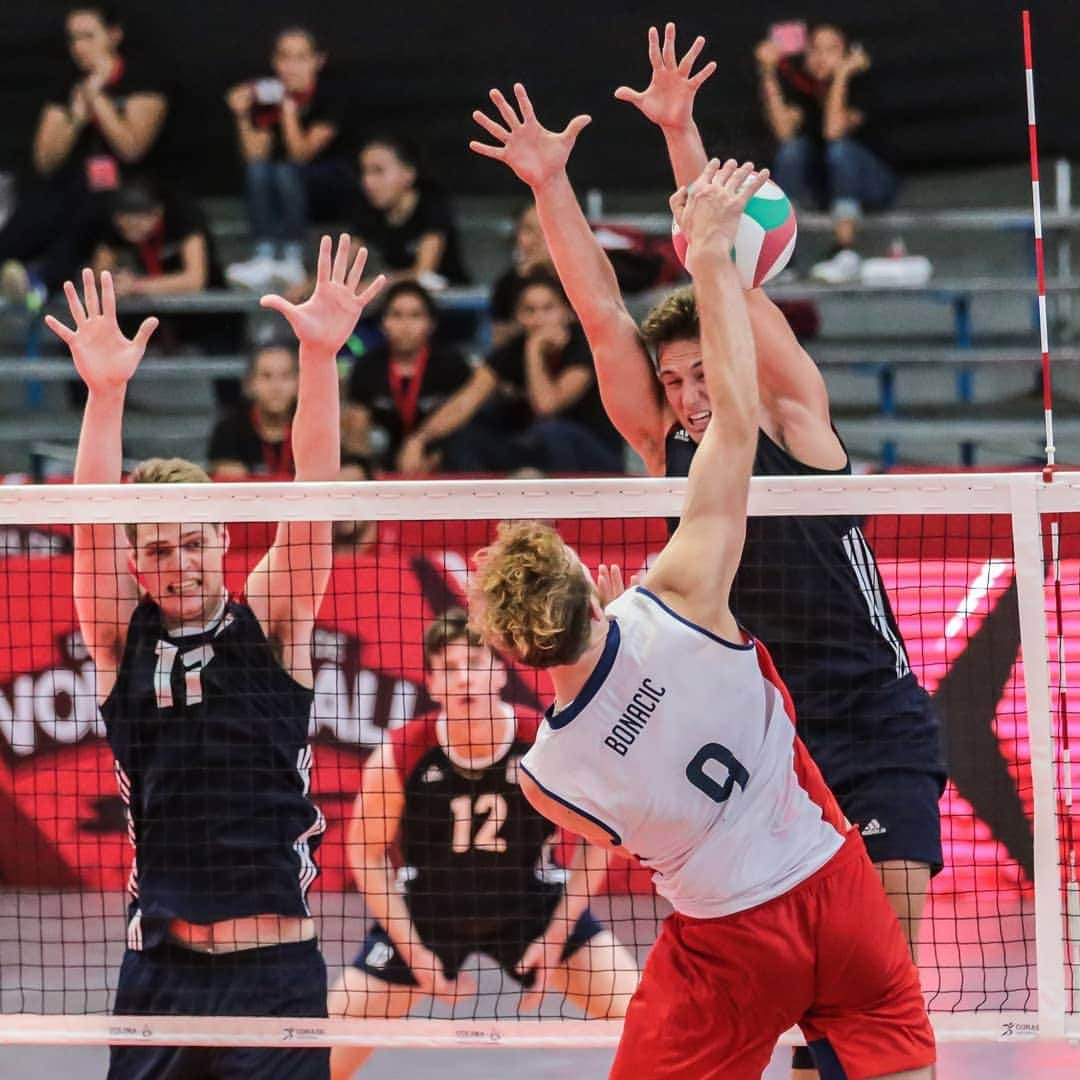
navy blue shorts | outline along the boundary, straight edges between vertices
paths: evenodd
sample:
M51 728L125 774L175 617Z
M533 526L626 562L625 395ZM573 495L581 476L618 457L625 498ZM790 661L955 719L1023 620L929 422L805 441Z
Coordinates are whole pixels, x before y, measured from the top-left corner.
M505 973L528 989L534 980L532 971L520 975L514 970L529 945L544 933L550 922L550 912L545 916L512 920L501 919L498 926L476 926L476 932L450 927L442 928L416 923L417 931L424 945L438 957L447 978L454 979L469 955L478 952L491 957ZM352 965L382 981L396 985L415 986L417 982L409 967L382 926L376 921L371 926ZM564 963L604 928L587 908L578 919L563 948L561 959ZM551 909L558 902L555 897Z
M327 980L325 965L315 940L209 956L168 942L144 951L127 950L122 963L114 1010L117 1015L161 1015L326 1017ZM140 1046L112 1046L107 1080L329 1080L329 1048L296 1049Z
M943 868L939 801L945 787L941 775L922 771L880 770L836 785L833 789L840 807L850 821L859 826L872 863L902 860L929 864L932 876Z

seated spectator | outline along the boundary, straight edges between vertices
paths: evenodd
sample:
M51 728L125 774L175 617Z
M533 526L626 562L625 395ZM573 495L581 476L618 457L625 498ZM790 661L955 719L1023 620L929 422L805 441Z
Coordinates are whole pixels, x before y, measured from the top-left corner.
M252 356L245 380L246 402L216 424L211 435L208 452L211 476L220 480L241 480L256 476L269 476L292 479L295 471L291 448L291 423L297 400L299 381L298 357L294 347L270 344L257 349Z
M326 59L310 29L296 26L281 31L276 38L271 61L274 76L241 83L230 90L226 99L234 116L238 145L245 163L247 201L255 245L252 259L229 266L227 273L230 284L260 290L276 281L286 288L304 283L303 245L308 221L335 220L349 215L355 195L355 176L339 146L344 107L322 75Z
M445 471L482 473L533 470L555 473L621 473L623 469L623 443L604 412L587 343L557 279L539 272L523 282L514 315L523 330L506 344L494 350L461 389L416 429L401 454L401 472L424 472L426 448L443 442Z
M403 451L423 422L469 380L472 368L460 350L433 342L439 312L430 294L415 281L398 281L386 290L380 322L385 343L364 353L355 362L348 378L344 424L347 448L362 455L377 468L392 470L400 468ZM432 472L442 467L442 441L432 441L423 446L411 471Z
M104 202L131 167L145 163L161 132L167 112L167 100L157 80L140 72L120 50L124 36L120 22L105 6L91 2L71 7L65 21L69 55L76 71L48 89L35 132L32 157L35 176L21 188L14 213L0 231L0 284L8 297L19 302L31 294L37 302L73 274L89 252L89 233L106 209Z
M355 230L365 244L379 255L392 280L409 278L429 289L467 283L468 277L461 257L458 233L446 195L419 179L416 154L399 139L380 136L367 140L360 153L361 184L366 201Z
M165 194L147 178L127 180L110 198L110 212L94 233L92 264L96 272L111 270L117 297L196 293L223 286L224 281L214 242L204 215L195 202L175 193ZM187 313L163 317L154 342L167 351L193 345L207 352L230 352L238 349L243 338L242 317L229 313ZM126 334L125 320L136 328L142 316L121 317L121 326Z
M522 330L515 318L517 299L523 282L532 274L543 270L554 276L554 270L540 224L535 204L531 202L522 207L515 218L513 262L493 283L489 303L492 344L496 347L503 345Z
M860 45L850 45L843 30L825 23L811 30L802 60L782 55L776 43L767 40L757 45L756 56L767 123L779 144L772 172L773 179L798 203L830 209L834 219L835 247L832 256L812 268L812 277L830 284L842 284L858 279L862 260L854 249L857 219L863 209L885 209L894 202L897 191L896 176L878 154L871 105L866 99L864 83L857 78L870 68L870 58Z

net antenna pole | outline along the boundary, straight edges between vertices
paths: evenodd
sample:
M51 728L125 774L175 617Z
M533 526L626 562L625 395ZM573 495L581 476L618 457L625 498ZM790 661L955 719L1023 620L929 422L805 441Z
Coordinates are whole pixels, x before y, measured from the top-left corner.
M1059 784L1059 810L1063 823L1063 836L1066 852L1066 904L1071 992L1074 1010L1080 997L1080 879L1078 875L1077 842L1074 817L1072 771L1067 688L1067 662L1063 617L1060 551L1060 516L1056 515L1050 522L1050 539L1057 647L1057 720L1061 752ZM1034 92L1030 10L1022 10L1022 20L1032 193L1044 412L1046 439L1043 479L1048 483L1052 482L1055 465L1051 371L1049 351L1044 248L1042 226L1036 114Z
M1032 189L1035 253L1038 295L1038 303L1045 429L1046 434L1044 480L1049 483L1052 479L1055 462L1053 423L1052 392L1047 319L1045 263L1044 253L1036 119L1030 22L1030 12L1025 9L1022 13L1022 20L1029 143L1029 153Z

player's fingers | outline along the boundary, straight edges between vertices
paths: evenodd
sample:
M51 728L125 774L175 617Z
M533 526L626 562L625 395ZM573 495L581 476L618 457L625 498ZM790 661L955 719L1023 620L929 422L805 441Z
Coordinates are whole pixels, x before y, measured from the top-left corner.
M716 61L709 61L700 71L689 80L690 86L696 90L716 72L718 66Z
M260 297L260 306L277 312L290 319L295 306L283 297L277 294L268 294Z
M86 321L87 316L80 299L76 287L72 281L68 280L64 282L63 288L69 307L71 313L77 328Z
M138 329L133 340L133 344L141 350L145 350L151 337L159 324L159 320L155 317L151 316L143 320Z
M515 83L513 89L523 122L535 121L535 111L524 87L522 83Z
M70 345L75 336L75 331L67 326L51 315L44 316L44 322L47 327L66 344Z
M332 262L331 275L331 281L343 285L347 276L351 239L348 233L340 233Z
M769 169L763 169L756 173L751 172L741 188L739 189L739 193L745 203L749 201L769 181Z
M754 167L752 162L744 162L737 167L729 176L725 182L726 186L735 193L739 193L753 171Z
M367 261L368 253L367 248L360 246L356 254L351 268L346 279L346 284L354 293L362 278L363 271Z
M616 564L612 564L609 570L611 585L611 594L612 598L617 598L625 589L621 568Z
M506 154L505 148L491 146L472 139L468 145L470 150L482 156L488 157L500 161L504 161Z
M116 308L115 291L111 273L106 269L101 275L101 306L103 315L110 319L115 320L116 316Z
M328 281L331 276L332 260L331 256L332 248L332 240L330 236L325 234L321 237L317 261L317 271L316 276L317 282Z
M654 69L662 66L662 57L660 49L659 36L658 29L654 26L650 26L648 33L648 55L650 63Z
M480 110L475 110L472 115L475 122L493 137L504 143L510 138L510 132L505 128Z
M736 160L729 158L719 168L715 167L716 158L707 166L706 173L711 170L710 181L720 185L724 185L736 171L738 164Z
M572 119L562 133L563 136L575 141L580 134L591 122L591 117L582 113Z
M93 270L87 267L82 270L83 293L87 315L92 318L100 315L100 307L96 284Z
M511 128L518 126L520 122L511 105L501 91L497 88L492 88L489 92L489 96L491 100L507 125Z
M699 35L694 41L678 65L678 70L681 74L688 75L705 45L705 38Z
M614 97L618 100L637 105L643 96L643 93L635 90L627 86L620 86L614 92Z
M374 280L360 295L358 299L363 306L367 306L382 290L387 280L386 274L380 274Z
M675 53L675 26L673 22L668 22L665 26L664 35L661 53L664 65L670 68L676 68L677 64L677 59Z
M669 205L674 215L677 217L685 207L689 196L689 188L686 186L682 186L673 193L669 200Z
M632 575L630 579L630 586L635 587L639 585L641 580L642 574L639 572Z

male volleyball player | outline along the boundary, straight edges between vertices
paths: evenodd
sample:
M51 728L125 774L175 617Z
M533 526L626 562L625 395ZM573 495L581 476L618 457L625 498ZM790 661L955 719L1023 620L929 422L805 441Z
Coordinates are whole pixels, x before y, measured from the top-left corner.
M796 704L800 733L849 819L859 823L886 890L913 949L931 875L943 865L938 804L945 780L937 716L913 672L871 549L856 517L753 518L748 524L745 553L733 585L732 604L740 620L769 646ZM533 191L544 234L560 278L588 338L607 414L653 475L685 476L717 406L704 379L698 312L692 288L678 291L657 306L639 330L623 303L611 265L589 228L566 173L566 162L589 117L579 115L560 134L541 128L522 87L516 90L521 118L498 91L491 91L501 124L476 111L473 118L502 145L471 144L473 150L506 163ZM847 451L831 424L827 388L814 362L798 343L782 313L760 288L745 295L757 355L760 408L754 475L835 475L851 473ZM615 96L631 102L663 129L678 184L688 184L707 160L691 113L696 91L715 69L713 61L692 74L705 39L698 37L681 61L675 55L675 27L668 23L662 45L655 27L648 32L652 79L645 92L620 87ZM795 1052L796 1067L809 1067L804 1051Z
M329 1014L397 1019L429 995L452 1001L475 992L475 986L458 972L470 953L484 953L526 988L523 1008L539 1002L545 988L558 991L592 1017L622 1018L639 977L634 957L590 914L587 897L602 881L608 854L587 843L579 843L567 875L551 865L547 853L556 828L525 800L518 785L520 760L535 739L537 720L518 716L501 700L507 669L468 625L465 611L452 609L431 623L423 640L431 693L443 706L439 717L415 720L395 730L367 762L350 829L350 857L368 909L375 918L352 967L346 969L329 995ZM346 1080L372 1053L368 1048L335 1047L331 1059L333 1080ZM404 862L396 875L388 855L396 840Z
M683 520L641 584L603 609L583 566L552 528L535 523L501 526L497 542L477 555L471 597L476 622L486 642L550 673L556 699L521 767L523 791L541 814L599 844L631 854L652 870L657 888L675 907L651 953L629 1011L611 1075L614 1079L758 1080L778 1038L791 1024L800 1024L820 1070L827 1078L928 1077L936 1053L914 963L857 831L848 824L795 732L793 707L764 647L739 628L728 600L743 548L749 481L758 441L759 406L754 343L746 303L730 254L740 214L768 173L712 161L692 187L675 193L671 205L689 242L688 265L699 293L702 362L715 413L692 464Z
M97 690L135 849L127 941L114 1007L118 1014L326 1016L326 974L305 896L317 873L313 855L326 821L308 796L312 758L307 736L313 681L310 643L313 625L331 568L331 523L283 522L268 553L251 572L241 597L226 594L223 565L229 537L224 524L177 523L81 526L75 528L74 587L78 620L96 668ZM337 477L339 453L337 352L383 279L356 295L366 258L362 248L349 268L349 237L342 237L332 260L330 238L323 237L314 294L297 307L278 297L263 297L263 305L283 313L299 339L299 397L291 434L297 480L329 480ZM50 317L47 324L67 344L88 392L75 470L76 483L120 482L123 397L157 322L148 318L130 342L118 330L112 277L101 275L100 297L92 272L85 270L82 301L71 281L64 285L75 329ZM318 1078L330 1075L326 1049L113 1047L108 1075L119 1080L205 1076ZM186 461L151 459L135 469L135 482L207 481L205 472Z

